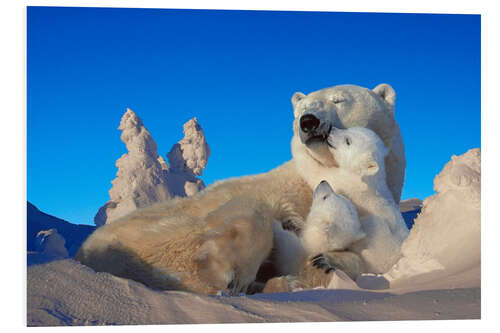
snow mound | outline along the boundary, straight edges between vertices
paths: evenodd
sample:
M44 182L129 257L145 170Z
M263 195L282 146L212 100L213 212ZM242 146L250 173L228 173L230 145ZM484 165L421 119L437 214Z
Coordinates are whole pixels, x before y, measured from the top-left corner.
M193 195L205 187L203 181L195 176L201 174L207 163L209 154L209 148L200 125L198 125L196 117L184 124L184 138L172 148L169 155L170 167L163 157L158 155L156 143L151 135L135 112L128 108L122 118L118 129L122 131L121 139L126 145L128 153L121 156L116 162L118 170L116 178L112 182L113 186L109 191L110 200L98 210L93 222L98 226L112 222L138 208L146 207L152 204L169 200L176 196L182 196Z
M236 323L303 322L315 322L363 320L390 320L473 319L480 318L480 292L479 288L467 289L423 291L398 295L385 292L377 292L358 290L310 290L286 293L260 294L239 297L207 296L178 291L159 291L153 290L137 282L117 277L107 273L96 273L91 269L71 259L63 259L39 265L29 266L27 270L27 326L108 325L124 325Z
M434 188L437 193L424 201L422 210L416 219L413 227L408 237L402 245L402 257L396 264L385 276L391 283L391 287L408 278L419 276L422 282L425 274L430 279L434 279L438 276L451 276L459 273L468 277L468 284L480 287L480 227L481 153L479 148L470 150L461 156L452 156L451 161L447 163L439 175L435 177Z
M57 230L53 228L54 229L44 230L37 233L35 244L37 251L46 256L57 258L65 258L69 256L68 252L65 246L65 240L61 235L57 233Z
M73 224L69 222L50 215L43 212L29 202L27 202L27 248L28 252L38 252L40 249L40 240L37 240L37 236L40 231L55 229L60 236L65 239L65 247L70 257L73 256L89 235L95 230L95 226Z
M401 200L399 204L400 209L401 213L403 213L415 210L421 208L423 203L421 199L415 198L410 198L412 199Z

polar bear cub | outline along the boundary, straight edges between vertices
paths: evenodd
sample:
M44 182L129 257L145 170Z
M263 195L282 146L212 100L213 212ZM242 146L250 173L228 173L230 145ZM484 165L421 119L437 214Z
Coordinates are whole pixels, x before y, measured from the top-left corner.
M297 274L303 266L306 259L312 255L333 251L339 251L346 250L349 246L365 237L355 208L351 202L343 196L335 193L331 186L326 181L322 181L315 189L310 210L300 237L296 236L295 233L283 229L280 223L274 223L275 252L278 272L282 275Z
M375 273L384 273L390 269L400 256L400 248L403 241L408 235L408 229L386 183L386 174L384 161L388 151L381 139L370 129L359 127L354 127L347 129L341 129L333 128L328 139L329 148L335 160L339 166L335 175L335 179L343 179L349 182L344 184L340 183L334 184L342 194L351 200L357 209L363 231L366 233L366 237L351 246L351 250L361 255L366 265L368 272Z
M315 190L313 197L313 201L301 237L302 243L307 254L318 254L324 252L347 249L351 244L364 238L365 234L361 227L356 209L350 200L339 194L336 194L330 185L326 181L322 181Z
M296 274L301 271L308 257L312 255L342 250L347 250L361 256L365 270L357 273L386 273L400 257L400 247L409 232L390 191L386 183L386 174L384 160L388 150L378 136L370 129L359 127L353 127L348 129L333 128L328 138L329 148L338 166L327 175L328 182L321 182L315 191L312 205L300 238L289 234L278 226L274 226L275 249L278 272L283 275ZM333 184L334 192L328 184Z

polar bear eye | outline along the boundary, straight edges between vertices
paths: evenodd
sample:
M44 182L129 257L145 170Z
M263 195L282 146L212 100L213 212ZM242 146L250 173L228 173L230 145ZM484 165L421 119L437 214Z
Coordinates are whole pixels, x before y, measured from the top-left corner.
M345 143L349 146L351 143L351 142L350 138L346 137L345 139Z
M333 96L332 95L331 100L334 104L338 104L343 102L346 100L343 97L339 96Z

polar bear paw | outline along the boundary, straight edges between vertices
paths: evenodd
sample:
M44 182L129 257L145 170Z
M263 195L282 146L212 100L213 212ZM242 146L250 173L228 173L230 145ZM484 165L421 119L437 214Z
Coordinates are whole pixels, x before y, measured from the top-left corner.
M337 268L332 262L330 257L322 253L319 254L311 258L310 261L312 265L313 266L325 272L325 274L328 274L332 272Z
M285 231L286 230L293 232L297 234L303 229L304 225L304 221L300 219L296 218L291 218L284 220L282 223L282 227Z

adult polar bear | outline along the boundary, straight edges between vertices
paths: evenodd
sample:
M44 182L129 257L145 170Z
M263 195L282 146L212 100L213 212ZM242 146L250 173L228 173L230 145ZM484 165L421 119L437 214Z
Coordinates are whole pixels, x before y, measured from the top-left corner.
M292 140L292 153L300 174L313 189L324 179L324 174L331 165L329 161L330 156L324 152L325 147L322 135L328 132L332 125L337 128L364 127L371 129L381 138L384 144L390 151L386 158L387 184L397 204L399 204L405 174L406 162L403 142L400 130L394 116L395 93L391 86L384 84L379 84L373 91L354 85L346 85L323 89L306 95L299 92L295 93L292 98L295 119L294 124L294 136ZM313 144L319 138L319 144ZM313 133L307 131L310 127Z
M177 199L135 211L111 224L100 227L85 242L76 255L76 259L98 271L103 271L142 282L154 288L165 289L181 289L204 293L213 293L226 287L236 293L246 289L255 276L260 265L269 254L272 244L272 235L256 236L260 229L272 234L271 222L262 226L262 220L271 221L276 220L300 230L309 211L314 189L336 163L325 142L332 127L343 128L361 126L369 128L379 135L390 150L386 161L388 185L398 203L404 179L405 161L403 144L399 128L394 117L395 92L388 84L381 84L372 90L354 85L341 85L313 92L307 96L296 92L292 98L294 110L292 149L292 160L267 173L225 180L214 184L192 197ZM340 266L349 265L349 260L343 260L342 253L331 254L333 262L341 262ZM241 230L249 230L248 234L241 238Z

